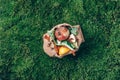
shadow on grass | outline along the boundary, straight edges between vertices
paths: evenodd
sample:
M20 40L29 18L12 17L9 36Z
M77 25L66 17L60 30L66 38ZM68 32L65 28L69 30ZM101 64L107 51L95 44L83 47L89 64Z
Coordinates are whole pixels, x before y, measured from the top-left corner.
M104 55L103 52L104 54L104 49L106 41L105 42L104 36L105 38L104 33L102 34L99 32L98 32L91 37L87 36L89 35L84 35L85 39L85 42L81 44L79 49L76 53L76 56L73 57L73 59L77 60L78 58L85 59L85 58L94 56L98 57L102 57ZM102 37L97 35L101 35L104 37L100 38ZM71 57L70 55L69 57Z
M97 49L97 46L93 39L86 39L84 43L82 43L79 49L76 54L76 58L83 57L87 55L90 55L90 53L93 49Z

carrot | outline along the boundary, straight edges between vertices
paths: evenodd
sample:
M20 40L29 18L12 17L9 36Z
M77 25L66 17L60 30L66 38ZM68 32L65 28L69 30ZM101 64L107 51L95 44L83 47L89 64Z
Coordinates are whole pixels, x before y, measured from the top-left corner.
M71 50L72 55L75 56L76 54L75 55L75 50Z
M59 47L55 45L57 44L54 43L54 48L57 54L58 56L59 54Z

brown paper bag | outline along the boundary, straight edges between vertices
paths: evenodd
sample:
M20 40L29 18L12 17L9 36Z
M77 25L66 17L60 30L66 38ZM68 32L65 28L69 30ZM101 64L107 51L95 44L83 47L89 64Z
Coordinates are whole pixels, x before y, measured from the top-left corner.
M49 39L44 38L48 36L49 36L46 32L43 36L43 48L46 54L51 57L56 57L61 58L69 54L72 54L73 52L73 51L71 51L70 51L66 54L61 56L57 54L59 53L57 52L55 47L57 46L53 43L51 38ZM78 29L77 32L78 33L75 37L77 38L77 45L79 46L76 50L75 48L74 52L79 51L78 50L81 44L81 43L85 41L83 36L82 31L79 25L71 26L70 24L64 23L63 24L59 24L52 28L51 30L55 30L55 28L58 28L64 25L66 26L75 27Z

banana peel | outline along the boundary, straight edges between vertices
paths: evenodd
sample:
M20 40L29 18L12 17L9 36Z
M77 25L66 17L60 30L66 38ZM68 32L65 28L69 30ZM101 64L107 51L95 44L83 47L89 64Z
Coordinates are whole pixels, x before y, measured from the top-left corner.
M61 46L59 49L59 55L61 56L67 54L70 50L70 49L64 46Z

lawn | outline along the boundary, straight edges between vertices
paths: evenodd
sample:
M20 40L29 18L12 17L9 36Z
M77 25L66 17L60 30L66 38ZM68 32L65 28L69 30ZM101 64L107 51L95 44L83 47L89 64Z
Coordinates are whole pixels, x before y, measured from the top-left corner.
M120 78L120 0L0 0L0 80L119 80ZM80 25L82 29L85 38L85 42L81 45L79 50L76 56L69 55L61 59L56 58L52 58L46 55L43 50L43 43L42 38L43 34L59 23L68 23L72 25Z

